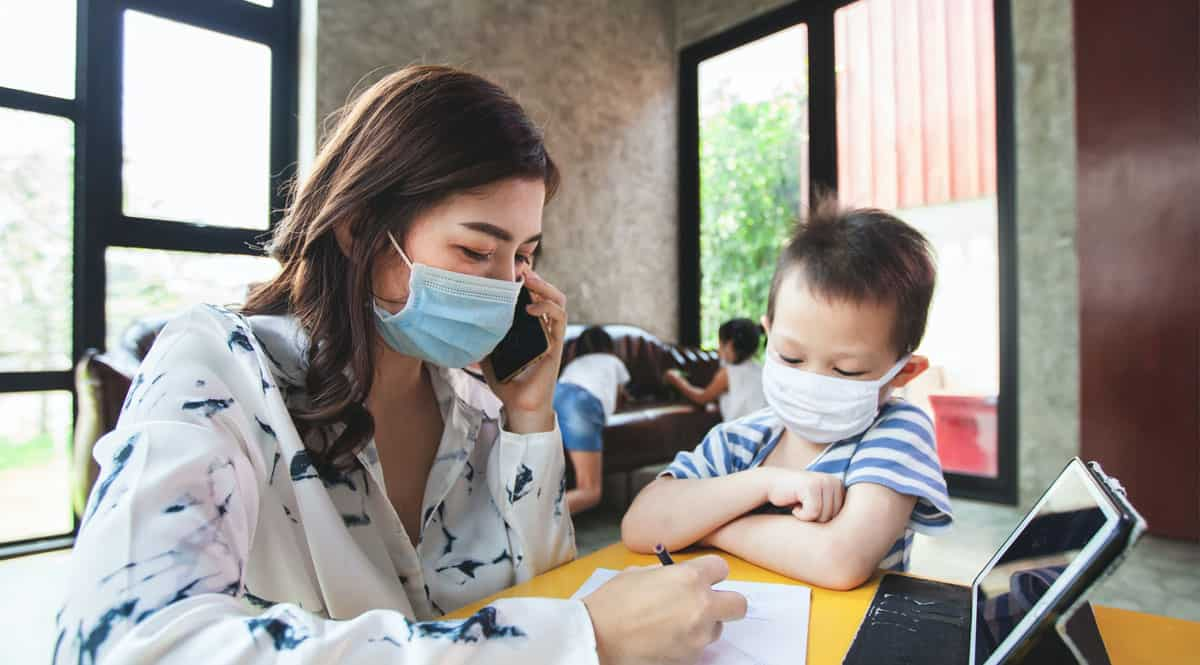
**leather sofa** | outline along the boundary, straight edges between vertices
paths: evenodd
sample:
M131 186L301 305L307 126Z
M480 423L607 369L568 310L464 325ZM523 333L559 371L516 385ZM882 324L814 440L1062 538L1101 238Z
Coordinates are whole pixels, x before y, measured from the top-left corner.
M679 450L692 450L721 418L718 411L694 406L661 380L667 369L682 369L694 384L706 386L720 366L716 352L683 347L668 343L635 326L610 324L603 327L614 341L615 354L624 361L632 377L627 388L633 399L620 404L603 431L603 475L625 474L626 497L632 497L632 472L644 466L668 463ZM564 347L563 368L576 356L576 342L585 325L568 325Z
M627 497L631 496L632 472L644 466L669 463L677 451L693 449L720 417L716 410L695 407L662 381L664 371L674 368L685 370L694 384L705 385L720 366L715 352L682 347L662 341L641 328L628 325L604 325L605 329L614 340L616 353L625 363L631 375L628 391L633 399L623 402L604 428L603 474L625 474ZM81 514L99 470L91 455L95 441L115 427L124 399L140 361L145 355L167 319L149 318L137 322L122 336L119 347L108 352L87 351L76 366L75 377L79 410L76 421L72 467L72 501L77 514ZM575 356L577 336L586 326L569 325L564 346L563 367Z

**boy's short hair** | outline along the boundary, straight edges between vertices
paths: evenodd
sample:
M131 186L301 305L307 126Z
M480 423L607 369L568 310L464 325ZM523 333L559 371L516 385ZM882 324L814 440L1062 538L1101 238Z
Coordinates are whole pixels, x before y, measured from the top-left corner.
M883 210L865 208L855 209L841 206L834 196L826 194L817 198L808 216L797 224L794 232L780 254L770 289L767 311L768 319L774 322L774 305L781 283L796 269L802 270L805 283L816 295L835 300L896 304L896 314L892 338L899 356L910 353L917 348L923 336L936 279L936 270L929 242L919 231Z
M615 349L615 345L610 335L604 330L602 326L589 326L579 334L577 342L577 348L576 356L580 356L592 353L614 353Z

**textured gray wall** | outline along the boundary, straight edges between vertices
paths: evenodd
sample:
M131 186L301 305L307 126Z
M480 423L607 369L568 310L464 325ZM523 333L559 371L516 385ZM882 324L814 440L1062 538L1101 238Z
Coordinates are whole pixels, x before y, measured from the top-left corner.
M545 214L545 255L538 270L566 293L572 322L633 322L667 339L677 339L676 86L673 11L671 0L571 0L320 0L318 7L317 68L317 112L322 119L346 101L348 94L398 66L417 63L455 65L497 81L522 102L546 132L549 149L564 173L563 187Z
M789 3L789 0L676 0L676 47L682 48L734 26L753 17Z
M1016 105L1019 351L1020 467L1021 504L1031 504L1059 471L1069 456L1079 454L1079 336L1076 187L1075 86L1072 10L1071 0L1013 0Z
M1019 388L1019 432L1021 504L1032 503L1069 458L1079 452L1079 383L1078 278L1075 244L1076 224L1076 161L1073 31L1070 0L1012 0L1015 64L1015 102L1017 181ZM788 2L779 0L676 0L676 48L682 48Z

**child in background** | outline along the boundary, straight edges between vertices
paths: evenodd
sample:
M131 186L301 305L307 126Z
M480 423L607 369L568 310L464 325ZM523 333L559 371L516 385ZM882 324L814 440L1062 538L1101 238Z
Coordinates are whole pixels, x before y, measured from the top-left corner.
M554 396L554 406L566 451L574 469L576 486L566 492L566 499L570 512L574 514L598 505L602 494L602 432L608 418L615 411L618 398L631 377L624 363L613 353L615 348L611 338L600 326L590 326L583 331L576 342L577 355L561 372Z
M932 423L926 413L890 394L929 366L927 360L913 354L923 335L936 272L927 241L918 231L880 210L844 210L826 196L798 228L780 255L772 282L764 325L769 337L762 384L769 409L715 427L693 452L681 452L663 474L640 493L622 521L622 539L633 551L650 552L658 542L674 550L697 543L717 547L762 566L803 581L835 589L850 589L863 583L878 569L907 570L914 530L933 535L946 529L953 518L936 449Z
M699 406L717 399L724 422L734 420L764 408L766 404L762 389L762 366L754 357L759 348L761 325L747 318L738 318L723 322L718 331L718 352L723 364L706 387L700 388L691 384L678 369L669 370L664 377L664 381L678 390L688 399Z

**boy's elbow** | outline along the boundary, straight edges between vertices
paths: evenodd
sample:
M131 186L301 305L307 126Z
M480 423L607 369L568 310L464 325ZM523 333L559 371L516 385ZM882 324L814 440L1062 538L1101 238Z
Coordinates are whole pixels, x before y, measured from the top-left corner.
M847 591L857 588L870 580L877 570L878 562L864 555L860 548L849 542L843 542L836 539L828 543L824 558L829 564L824 571L823 580L816 581L822 586L836 591Z
M848 561L844 561L833 565L828 578L820 585L836 591L848 591L858 588L871 579L875 569L854 564Z
M652 539L649 535L651 530L643 526L642 521L632 507L626 513L621 522L621 539L624 545L633 552L644 554L652 553L654 549L654 543L649 543Z

